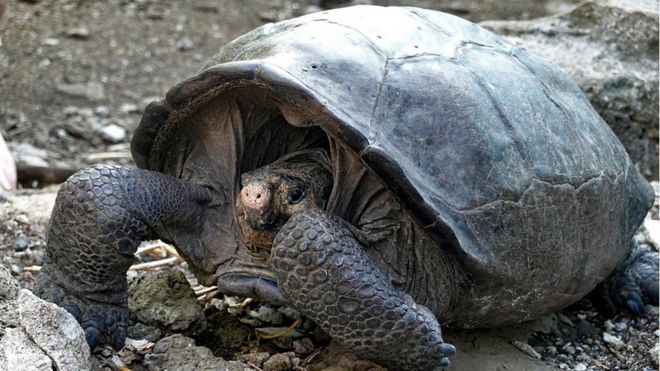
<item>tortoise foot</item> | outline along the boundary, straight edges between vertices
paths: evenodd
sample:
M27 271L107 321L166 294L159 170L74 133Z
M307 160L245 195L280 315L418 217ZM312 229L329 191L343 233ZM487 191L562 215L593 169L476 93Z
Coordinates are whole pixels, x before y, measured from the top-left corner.
M134 254L141 241L158 237L163 238L174 235L199 235L199 220L203 217L206 203L211 199L209 191L201 187L185 183L175 178L146 170L130 169L116 166L94 165L71 176L60 188L50 221L46 251L43 267L38 276L35 294L64 308L74 315L85 331L87 341L92 349L107 336L115 349L123 347L128 319L127 301L128 289L126 273L135 258Z
M271 253L272 262L280 288L298 310L312 319L335 340L360 355L395 369L433 370L449 365L448 358L456 352L452 345L443 342L438 321L426 307L416 304L410 296L395 289L363 249L348 225L339 218L319 210L310 210L293 215L276 236Z
M63 308L73 315L80 324L84 331L87 343L92 351L98 345L103 335L107 335L113 348L119 350L124 346L126 335L126 329L129 324L129 317L127 301L122 299L116 303L107 303L88 298L81 294L76 294L55 283L50 279L48 274L39 274L34 290L36 295Z
M611 312L618 308L631 311L637 315L641 316L645 314L645 304L659 306L659 271L660 255L656 252L643 245L635 245L627 257L621 262L617 268L604 284L600 291L601 299L605 304L605 310Z

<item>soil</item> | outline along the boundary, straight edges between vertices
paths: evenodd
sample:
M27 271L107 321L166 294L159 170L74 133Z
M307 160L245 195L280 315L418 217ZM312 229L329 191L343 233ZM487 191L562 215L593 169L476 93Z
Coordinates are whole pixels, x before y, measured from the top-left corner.
M259 25L331 7L347 5L346 1L292 0L180 0L113 0L93 2L80 0L32 0L10 2L8 12L0 23L0 130L19 161L30 165L40 161L50 166L78 169L97 162L113 163L133 166L128 143L146 103L163 95L173 85L192 75L223 44ZM546 316L533 323L492 330L472 331L445 331L445 340L454 343L459 350L449 370L604 370L617 369L652 370L657 368L658 336L657 308L649 307L647 317L635 318L626 313L609 316L601 315L587 298L557 315ZM36 271L42 263L48 218L53 205L56 186L38 190L18 190L6 196L12 202L3 204L0 194L0 263L10 268L24 288L31 288ZM576 2L572 0L557 0L532 2L481 0L472 2L432 0L403 1L383 0L370 3L414 5L447 11L474 21L489 19L527 19L565 10ZM317 334L313 345L319 353L308 369L369 369L375 366L343 351ZM238 358L240 354L254 349L252 342L232 351L217 351L227 358ZM100 366L107 365L115 353L105 348L96 355ZM604 332L613 335L623 343L615 346L603 340ZM133 369L144 369L137 355L129 366ZM283 352L276 345L260 349L273 353ZM303 331L315 331L311 325Z

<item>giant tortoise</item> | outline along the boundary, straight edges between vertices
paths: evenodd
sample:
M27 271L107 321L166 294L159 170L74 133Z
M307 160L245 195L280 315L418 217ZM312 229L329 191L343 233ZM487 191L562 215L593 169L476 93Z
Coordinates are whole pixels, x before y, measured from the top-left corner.
M334 339L359 354L396 369L434 369L446 365L455 348L443 342L439 323L464 329L525 321L576 302L605 280L611 302L642 312L644 299L657 303L657 254L633 248L632 237L653 201L652 187L639 175L620 142L573 82L557 68L469 22L444 13L414 8L359 6L313 14L257 28L223 47L195 76L172 88L163 100L149 104L130 144L137 169L98 165L72 175L60 189L50 223L46 258L34 292L66 308L79 320L92 347L107 334L114 348L123 346L128 319L126 274L140 240L159 238L174 244L200 282L220 287L225 293L250 296L272 303L290 305L312 319Z

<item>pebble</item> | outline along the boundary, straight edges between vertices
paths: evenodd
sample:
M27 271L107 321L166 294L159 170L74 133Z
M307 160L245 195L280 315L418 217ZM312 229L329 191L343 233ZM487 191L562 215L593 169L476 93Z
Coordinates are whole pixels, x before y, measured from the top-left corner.
M183 38L177 41L176 44L177 49L184 51L190 50L194 48L194 44L192 40L191 39L187 37L183 37Z
M575 371L585 371L587 370L587 366L583 363L578 363L574 368Z
M611 334L607 332L603 332L603 341L613 346L617 349L618 349L624 345L624 343L620 337Z
M288 307L280 307L279 309L278 307L278 312L282 313L286 318L292 320L296 320L301 318L301 314L296 310L292 308Z
M614 325L611 321L610 319L606 320L604 324L607 332L611 332L614 331L615 326Z
M105 97L105 93L103 85L99 82L94 81L90 81L86 83L66 84L60 84L56 86L56 90L60 92L71 96L76 97L84 98L90 101L102 101Z
M27 216L23 214L19 214L14 217L14 219L15 221L22 224L27 225L31 224L30 223L29 220Z
M627 327L627 323L622 321L623 322L618 322L614 324L614 327L615 331L620 332L624 331Z
M555 356L557 353L557 348L554 346L548 346L546 349L548 354L552 356Z
M90 32L88 28L83 26L79 26L81 27L77 27L70 29L66 32L66 36L73 38L84 39L86 39L90 37Z
M263 371L284 371L292 369L291 355L294 353L286 352L288 353L273 354L268 360L263 363Z
M528 344L524 342L522 342L518 340L514 340L512 344L517 348L531 357L540 360L542 357L535 349Z
M94 110L94 114L97 116L102 117L109 117L111 112L110 108L108 106L102 105L101 106L97 106Z
M565 363L560 363L559 366L559 368L563 370L568 369L568 365Z
M249 315L254 318L265 323L276 325L281 325L283 322L283 314L265 305L261 305L256 311L254 310L250 311Z
M27 237L23 234L21 234L17 236L15 243L15 251L17 252L21 252L26 250L28 246L29 241Z
M258 352L256 353L252 353L242 354L238 356L238 360L244 363L254 365L258 367L262 367L264 362L270 358L270 354L266 352Z
M99 134L104 141L111 143L116 143L121 142L125 140L127 134L126 130L122 127L116 124L111 123L100 128L99 130Z
M139 107L135 104L131 103L122 103L119 109L121 113L139 113L140 111Z
M316 349L316 348L310 338L304 338L303 339L294 341L293 343L294 351L297 355L306 355L310 353Z
M42 45L49 46L55 46L59 45L60 42L59 39L55 38L44 38L42 41Z

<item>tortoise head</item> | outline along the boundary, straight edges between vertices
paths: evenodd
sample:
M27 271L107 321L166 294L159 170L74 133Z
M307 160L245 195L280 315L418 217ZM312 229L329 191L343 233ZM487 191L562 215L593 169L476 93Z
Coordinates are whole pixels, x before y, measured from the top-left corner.
M244 240L254 254L269 254L272 243L279 230L293 214L305 210L324 207L332 186L332 177L327 168L318 163L312 162L278 162L243 174L241 178L242 188L238 196L236 213L239 227Z

